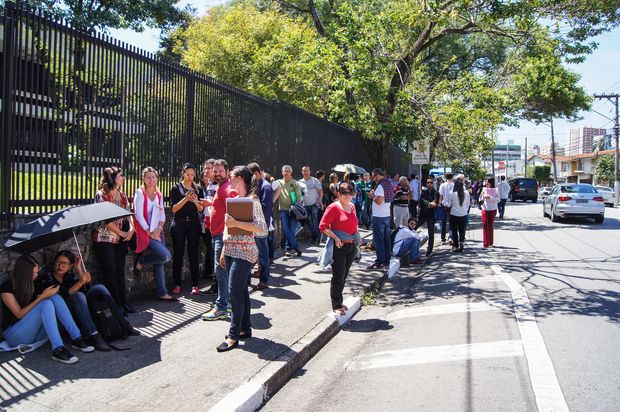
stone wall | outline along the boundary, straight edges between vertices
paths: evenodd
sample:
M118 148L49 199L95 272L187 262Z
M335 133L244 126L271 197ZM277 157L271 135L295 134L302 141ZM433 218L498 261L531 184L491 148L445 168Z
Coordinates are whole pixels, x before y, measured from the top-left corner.
M125 265L126 280L128 297L130 299L145 296L155 296L155 289L152 271L150 266L146 266L139 277L134 276L133 269L134 253L130 251L126 256ZM91 232L78 232L76 235L86 267L92 273L95 283L102 283L103 276L92 252ZM38 260L41 265L49 264L59 250L67 249L77 254L77 249L74 239L72 238L64 242L44 249L31 254ZM20 255L3 251L0 255L0 282L11 276L15 262ZM199 271L203 274L206 248L201 240L200 245ZM165 231L165 237L168 248L172 251L172 242L169 233L170 212L168 210ZM167 286L172 287L172 261L166 265L166 272ZM189 265L186 253L182 276L184 280L191 278L189 271ZM0 230L0 245L3 245L13 231Z

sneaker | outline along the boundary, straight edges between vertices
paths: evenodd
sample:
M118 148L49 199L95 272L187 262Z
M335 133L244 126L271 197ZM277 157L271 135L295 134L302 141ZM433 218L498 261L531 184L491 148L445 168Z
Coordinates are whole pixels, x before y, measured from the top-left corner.
M383 265L378 263L375 263L367 267L367 270L381 270L383 269Z
M285 252L285 256L290 257L294 254L293 253L292 249L287 249Z
M452 246L451 249L452 252L456 252L457 251L457 247L456 246Z
M93 352L95 349L94 347L86 344L82 338L83 337L78 337L78 338L72 341L72 348L78 350L79 350L85 353Z
M194 286L193 286L191 291L191 295L200 295L200 289L198 287Z
M95 333L97 334L91 336L90 341L90 342L95 349L99 351L108 352L113 350L103 339L99 333Z
M228 319L228 315L229 316L227 311L221 311L216 308L213 308L208 312L202 315L202 319L206 321L210 321Z
M72 364L77 363L79 359L68 351L64 346L62 346L57 348L53 351L51 356L52 360L58 361L62 363L68 364Z
M268 284L264 282L259 282L255 288L260 291L268 288Z
M201 291L201 294L206 295L216 295L218 294L218 290L217 283L215 283L212 285L206 290L205 291Z

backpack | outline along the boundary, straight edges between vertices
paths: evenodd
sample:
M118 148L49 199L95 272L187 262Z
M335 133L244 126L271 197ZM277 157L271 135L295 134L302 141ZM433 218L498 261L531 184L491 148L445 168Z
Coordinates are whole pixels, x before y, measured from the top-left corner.
M384 178L379 184L381 185L384 191L384 201L385 203L389 203L393 202L395 194L395 191L393 186L390 180L386 178Z
M395 241L396 234L402 229L403 225L392 230L390 234L391 245L394 245Z
M127 328L127 322L124 318L122 319L117 318L106 300L100 299L89 299L88 303L92 317L97 329L104 341L108 342L120 339L125 339L129 336L129 332ZM111 345L110 346L117 350L124 350L126 349L117 348Z
M299 221L304 220L308 218L308 215L307 210L303 206L298 203L292 205L291 209L289 211L289 217L293 218Z

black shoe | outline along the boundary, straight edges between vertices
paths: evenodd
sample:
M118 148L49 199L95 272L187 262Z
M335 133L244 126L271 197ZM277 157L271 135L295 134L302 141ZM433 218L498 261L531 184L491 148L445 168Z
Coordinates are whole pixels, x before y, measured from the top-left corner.
M58 361L62 363L68 364L72 364L77 363L79 359L68 351L64 346L56 348L52 353L52 357L51 355L52 360Z
M131 313L136 313L136 310L129 305L127 304L125 304L121 306L121 308L124 312Z
M296 253L298 257L302 255L302 250L298 248L297 250L296 248Z
M96 334L91 336L90 341L96 350L106 352L112 351L112 349L103 339L99 333Z
M248 339L252 337L252 333L250 332L248 333L244 333L239 335L239 340L244 340ZM229 335L225 335L225 339L228 339L229 337Z
M432 251L427 251L426 253L426 257L430 257L432 255Z
M287 249L285 252L285 256L290 257L294 254L293 253L292 249Z
M216 347L217 352L223 352L231 350L237 347L239 343L239 341L235 341L233 344L229 345L227 345L229 344L225 341L220 344L220 345Z
M72 348L78 350L79 350L85 353L93 352L95 349L94 347L86 344L82 337L78 337L78 338L72 341Z
M375 263L367 267L367 270L381 270L383 269L383 265L378 263Z
M132 327L128 332L128 335L131 336L141 336L141 332L136 329Z

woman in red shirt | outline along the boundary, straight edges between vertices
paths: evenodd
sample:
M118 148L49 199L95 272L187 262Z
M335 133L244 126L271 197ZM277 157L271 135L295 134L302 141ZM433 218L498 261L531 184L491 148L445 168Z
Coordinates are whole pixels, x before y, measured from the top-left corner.
M358 231L358 219L355 212L355 206L351 203L353 191L349 184L343 182L338 185L338 191L339 195L338 200L329 205L326 209L319 225L319 230L334 241L332 269L332 276L330 292L332 304L332 308L337 315L344 315L348 308L342 304L343 300L342 294L346 280L356 252L355 235Z

